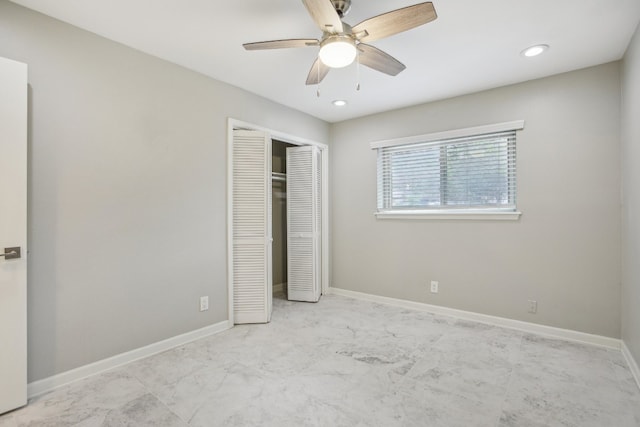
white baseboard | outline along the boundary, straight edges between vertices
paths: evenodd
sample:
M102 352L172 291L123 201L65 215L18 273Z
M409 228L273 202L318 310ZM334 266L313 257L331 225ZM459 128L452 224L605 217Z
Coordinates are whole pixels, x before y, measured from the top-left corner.
M347 297L390 305L454 317L460 319L473 321L541 335L559 338L572 341L590 344L620 350L621 348L621 340L613 338L543 325L483 314L455 309L423 303L369 294L332 287L329 287L329 294L341 295Z
M222 332L229 329L234 326L228 321L223 321L218 323L151 344L146 346L123 353L46 378L29 383L27 387L27 393L29 398L37 396L73 382L89 377L140 359L180 346L204 337Z
M282 283L281 283L273 285L273 291L274 293L283 292L286 287L286 282Z
M328 293L347 297L449 316L461 319L479 322L522 331L621 350L639 387L640 387L640 368L623 341L617 339L531 323L422 303L369 294L332 287L330 287ZM31 398L68 384L106 371L123 365L188 343L204 337L222 332L233 327L227 320L209 326L126 352L43 379L28 384L28 397ZM282 291L283 284L274 285L274 292L279 285Z
M623 339L622 342L622 353L624 357L639 388L640 388L640 369L638 364L628 348Z

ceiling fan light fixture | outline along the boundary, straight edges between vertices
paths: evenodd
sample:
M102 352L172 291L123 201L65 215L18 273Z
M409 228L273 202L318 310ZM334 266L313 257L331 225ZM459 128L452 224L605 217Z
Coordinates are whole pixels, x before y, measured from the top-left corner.
M539 44L541 45L536 45L529 47L521 52L522 55L526 57L534 57L539 55L546 51L549 47L549 45L543 44Z
M335 36L331 36L322 41L319 53L320 60L329 67L334 68L340 68L348 66L355 60L357 53L356 45L354 40L351 37L343 35L337 35Z

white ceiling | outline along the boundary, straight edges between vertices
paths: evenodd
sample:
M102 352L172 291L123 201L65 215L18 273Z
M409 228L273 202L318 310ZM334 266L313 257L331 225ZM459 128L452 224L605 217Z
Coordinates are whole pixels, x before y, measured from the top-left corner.
M501 86L617 60L622 57L640 18L640 0L433 0L439 19L421 27L371 43L404 63L407 69L394 78L364 67L360 69L361 90L356 92L357 68L355 64L344 69L332 70L320 86L320 98L316 96L316 86L305 86L306 76L317 54L316 47L248 52L241 45L247 42L288 38L320 38L320 33L300 0L11 0L14 2L126 45L191 69L330 122L334 122L388 110ZM373 16L420 2L416 0L353 0L352 7L344 21L353 25ZM519 54L526 47L541 42L552 47L540 57L526 58ZM349 104L339 109L331 104L333 99L345 99Z

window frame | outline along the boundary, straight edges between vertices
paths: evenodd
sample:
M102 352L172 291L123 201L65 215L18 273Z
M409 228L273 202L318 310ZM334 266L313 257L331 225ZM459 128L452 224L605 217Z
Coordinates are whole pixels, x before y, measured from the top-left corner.
M522 213L515 207L476 208L472 207L460 208L449 208L443 206L429 209L388 209L382 210L376 208L375 216L380 219L443 219L450 220L467 219L490 220L518 220ZM524 120L513 121L434 133L374 142L370 143L370 148L376 150L377 157L380 153L379 149L391 147L428 143L432 142L436 145L446 145L444 140L477 136L485 134L513 131L518 131L524 129ZM376 188L378 194L378 181L383 180L380 176L381 171L376 168ZM376 198L378 205L378 197L391 195L389 188Z

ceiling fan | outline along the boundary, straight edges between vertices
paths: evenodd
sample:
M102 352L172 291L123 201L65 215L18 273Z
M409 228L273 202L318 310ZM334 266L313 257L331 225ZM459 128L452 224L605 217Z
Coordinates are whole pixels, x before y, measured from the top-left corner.
M407 67L390 55L366 43L400 33L435 20L437 16L432 2L424 2L382 14L368 19L352 27L341 20L351 8L351 0L302 0L313 20L323 32L321 39L289 39L257 42L242 44L246 50L258 50L320 46L319 56L312 66L306 81L307 85L317 84L322 81L331 68L340 68L351 64L357 56L360 63L370 68L389 75L395 76Z

